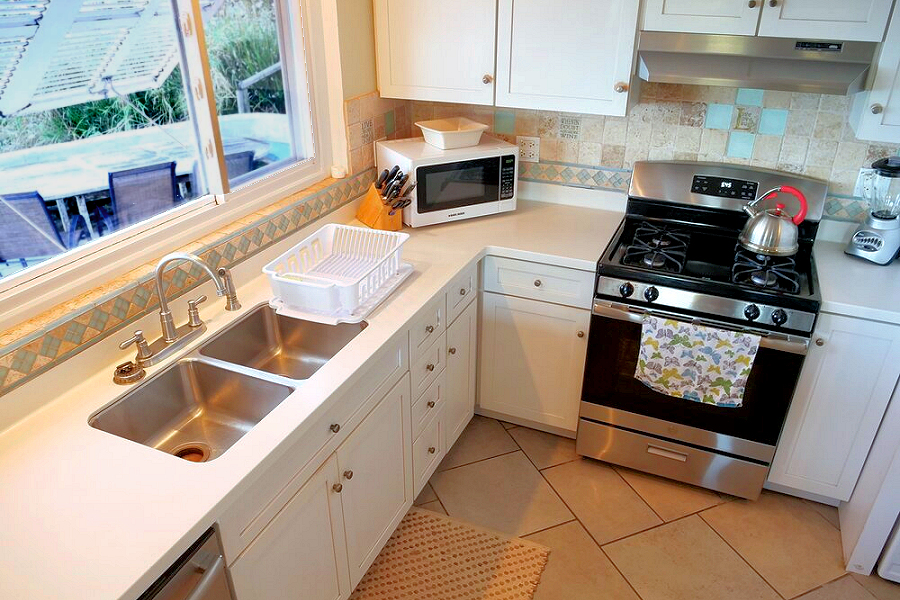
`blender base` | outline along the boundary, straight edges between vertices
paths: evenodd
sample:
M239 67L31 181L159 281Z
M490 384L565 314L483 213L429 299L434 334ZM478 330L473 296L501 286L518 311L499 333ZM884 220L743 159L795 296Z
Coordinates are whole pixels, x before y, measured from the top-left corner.
M859 257L881 265L886 265L896 258L900 252L900 218L896 217L885 219L870 213L866 220L853 235L845 250L846 254Z

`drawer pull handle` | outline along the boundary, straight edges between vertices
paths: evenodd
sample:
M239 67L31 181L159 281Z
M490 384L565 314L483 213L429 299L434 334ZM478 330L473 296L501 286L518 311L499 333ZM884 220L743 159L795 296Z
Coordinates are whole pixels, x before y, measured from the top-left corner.
M429 454L433 454L436 452L436 448L433 446L432 446L428 448L428 452Z
M459 294L462 296L465 296L467 292L468 291L464 288L462 288L459 290Z
M580 338L584 338L585 336L585 332L580 330L578 330L576 335Z
M353 475L353 471L351 470L347 470L343 472L343 476L347 479L349 480L352 479Z
M435 370L435 365L433 364L429 364L427 365L426 366L426 370L430 372Z
M534 282L534 286L536 287L540 287L542 286L542 282L540 279L536 279Z
M677 452L664 448L648 444L647 453L665 458L682 462L686 462L689 455Z
M341 493L343 487L341 483L335 483L332 487L332 488L335 493Z
M455 347L452 347L448 348L448 351L451 355L456 354L456 350L457 351Z
M330 426L330 431L331 429L332 433L337 433L339 432L341 428L339 424L335 423Z
M434 408L436 404L435 401L428 401L427 403L427 407L430 408Z
M429 333L429 334L434 332L434 326L430 325L429 325L425 327L427 333Z

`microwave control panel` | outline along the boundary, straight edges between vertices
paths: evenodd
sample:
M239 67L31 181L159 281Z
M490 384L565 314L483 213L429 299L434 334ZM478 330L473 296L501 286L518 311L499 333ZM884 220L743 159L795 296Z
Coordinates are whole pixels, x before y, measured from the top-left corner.
M516 175L516 160L514 155L506 155L499 158L501 162L500 185L500 199L503 200L513 198Z

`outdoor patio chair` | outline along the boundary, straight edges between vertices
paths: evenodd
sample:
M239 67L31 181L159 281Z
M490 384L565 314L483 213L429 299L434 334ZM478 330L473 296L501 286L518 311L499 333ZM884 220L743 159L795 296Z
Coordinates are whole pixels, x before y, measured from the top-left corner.
M8 264L12 261L19 261L23 267L28 267L28 259L43 258L61 253L77 245L80 240L87 237L86 223L81 215L73 215L70 219L68 232L65 239L59 233L42 196L37 192L20 193L0 195L0 260Z
M254 154L252 151L246 151L225 155L225 161L229 182L253 170Z
M109 191L113 211L113 215L104 215L105 211L100 210L103 227L112 230L117 230L145 220L174 207L181 199L178 189L175 173L175 161L109 173Z

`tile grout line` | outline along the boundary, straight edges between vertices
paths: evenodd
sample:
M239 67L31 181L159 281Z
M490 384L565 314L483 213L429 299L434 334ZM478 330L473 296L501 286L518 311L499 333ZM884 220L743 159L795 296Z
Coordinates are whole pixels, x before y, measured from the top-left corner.
M611 470L632 490L651 511L656 516L660 519L662 525L668 522L649 504L649 503L640 493L635 487L631 485L614 466L610 466Z
M506 452L489 457L477 460L467 463L456 465L443 470L437 470L431 475L433 476L439 473L445 473L459 468L476 464L511 454L522 451L518 447L517 449Z

